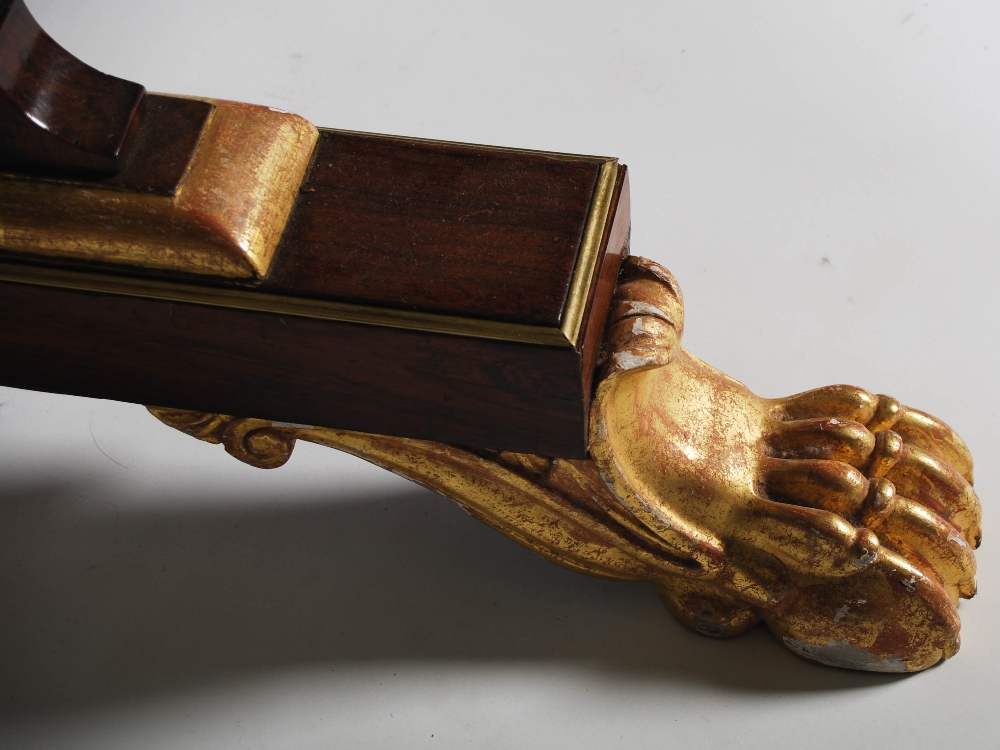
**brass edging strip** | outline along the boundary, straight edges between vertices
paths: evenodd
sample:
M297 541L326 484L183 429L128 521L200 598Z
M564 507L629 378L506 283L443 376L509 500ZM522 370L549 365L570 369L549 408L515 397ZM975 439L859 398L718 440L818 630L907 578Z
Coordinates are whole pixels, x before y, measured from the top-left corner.
M0 262L0 281L179 302L401 329L567 348L572 346L560 329L383 308L374 308L355 304L287 297L238 289L205 287L194 285Z
M563 314L561 330L569 344L575 347L578 341L595 269L600 256L601 246L606 227L611 218L609 214L618 173L618 160L609 160L602 165L597 181L575 268Z

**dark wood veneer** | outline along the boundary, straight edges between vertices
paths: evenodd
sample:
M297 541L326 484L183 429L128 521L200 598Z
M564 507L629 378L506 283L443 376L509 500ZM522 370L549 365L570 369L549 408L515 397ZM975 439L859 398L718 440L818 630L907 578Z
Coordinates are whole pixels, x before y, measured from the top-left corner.
M600 167L607 160L597 157L570 158L547 154L322 130L313 168L261 291L543 326L558 327Z
M457 444L579 457L586 453L579 356L569 349L401 330L262 313L0 282L0 382L7 386L312 424L438 440Z
M147 94L141 103L138 115L139 121L120 174L101 180L100 185L121 189L172 196L179 186L195 153L202 132L214 107L206 101L153 94Z
M46 178L169 195L175 192L197 147L198 139L213 107L207 102L190 99L146 94L143 86L99 72L71 55L44 32L21 0L0 0L0 169Z
M120 171L128 142L137 122L136 113L146 90L137 84L104 74L81 62L52 40L37 23L21 0L0 0L0 164L57 169L61 173L74 170L114 174Z
M461 445L567 457L585 457L591 382L610 299L629 231L627 174L621 168L578 337L562 346L422 331L126 295L0 281L0 383L16 387L437 440ZM485 323L519 324L553 334L542 341L566 341L560 330L601 168L607 160L326 130L322 134L277 253L265 278L258 285L239 285L246 300L257 294L432 313ZM90 190L142 191L170 195L178 188L213 106L196 100L145 95L129 120L128 149L114 152L117 175L96 177L72 171L23 174L12 179L54 179ZM168 274L87 263L88 272L170 281ZM204 276L171 280L230 289L235 283ZM0 34L23 5L14 0ZM75 264L34 259L66 269Z
M600 260L590 289L590 299L577 347L562 347L415 331L228 308L4 282L0 284L0 383L9 386L438 440L462 445L568 457L585 457L591 381L606 315L622 255L627 249L629 225L627 176L623 168L618 178ZM468 274L453 280L458 292L449 303L489 296L496 268L475 265L477 254L454 248ZM426 268L396 270L421 276L447 298L450 286ZM318 228L320 222L308 213L321 203L310 201L300 207L298 221ZM386 291L404 283L384 270ZM538 276L554 279L556 275L539 260ZM395 215L399 234L405 238L405 215ZM425 144L430 161L439 155L437 144ZM443 239L457 218L440 222ZM585 221L588 204L577 207L577 222ZM335 247L338 237L332 227L328 244ZM559 272L568 278L571 268L564 261ZM566 255L575 260L576 247Z

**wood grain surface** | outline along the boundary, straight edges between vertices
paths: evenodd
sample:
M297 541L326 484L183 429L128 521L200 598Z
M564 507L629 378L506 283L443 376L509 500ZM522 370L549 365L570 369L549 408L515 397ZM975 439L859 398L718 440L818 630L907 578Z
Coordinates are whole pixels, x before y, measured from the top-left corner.
M586 452L580 357L575 350L420 332L11 283L0 283L0 383L15 387L415 437L471 446L578 457Z
M436 440L465 446L569 457L585 457L590 392L608 306L629 234L628 180L624 167L618 176L577 344L556 346L365 324L203 304L8 282L0 283L0 385ZM238 285L242 294L355 303L370 307L443 314L464 320L524 324L551 329L557 337L603 159L454 144L324 130L276 255L262 284ZM123 173L86 189L171 191L209 110L148 95L139 139ZM109 275L176 280L176 275L91 265L91 269ZM189 283L232 289L235 283L205 277Z
M315 164L261 291L536 325L558 326L600 166L607 159L563 157L539 153L323 130L317 147Z
M21 0L0 0L0 164L52 169L60 173L72 171L116 173L121 170L129 139L137 124L137 110L146 90L140 85L104 74L81 62L51 39L37 23Z

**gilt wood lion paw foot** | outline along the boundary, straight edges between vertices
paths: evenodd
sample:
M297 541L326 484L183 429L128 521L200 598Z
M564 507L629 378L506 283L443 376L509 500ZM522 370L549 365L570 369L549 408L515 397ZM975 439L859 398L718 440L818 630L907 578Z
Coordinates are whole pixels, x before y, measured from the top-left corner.
M223 443L230 453L253 465L271 469L286 462L297 438L344 450L409 478L458 502L482 521L558 564L607 579L655 581L668 609L684 624L705 635L732 638L762 621L797 655L828 665L883 672L919 671L955 654L959 644L958 600L975 595L975 549L981 540L980 506L972 487L972 459L963 441L943 421L856 387L836 385L785 398L765 400L680 347L684 311L679 285L669 272L649 260L629 257L623 264L609 318L591 418L590 458L582 460L463 448L436 442L151 407L161 421L209 442Z

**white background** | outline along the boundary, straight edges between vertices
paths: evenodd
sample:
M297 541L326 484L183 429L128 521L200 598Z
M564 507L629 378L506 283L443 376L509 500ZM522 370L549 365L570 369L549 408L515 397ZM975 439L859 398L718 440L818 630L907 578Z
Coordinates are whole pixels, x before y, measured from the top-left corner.
M650 586L599 582L556 568L475 522L443 499L349 457L300 443L288 466L266 473L162 426L138 406L0 389L0 748L668 747L991 747L1000 734L996 503L1000 494L996 283L1000 196L1000 8L995 2L423 2L28 0L37 18L58 41L92 65L160 91L245 100L297 111L320 125L491 144L619 156L631 168L634 250L672 268L686 292L687 347L768 397L834 382L857 383L941 416L961 431L977 457L977 486L986 510L979 597L962 605L963 650L950 662L915 677L877 676L813 666L793 656L761 629L729 643L691 635L670 619Z

